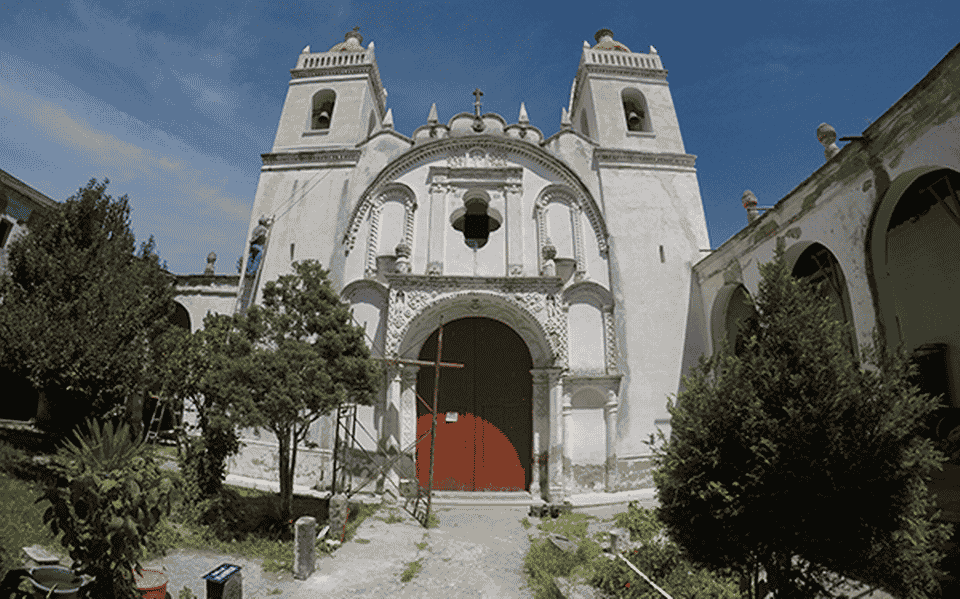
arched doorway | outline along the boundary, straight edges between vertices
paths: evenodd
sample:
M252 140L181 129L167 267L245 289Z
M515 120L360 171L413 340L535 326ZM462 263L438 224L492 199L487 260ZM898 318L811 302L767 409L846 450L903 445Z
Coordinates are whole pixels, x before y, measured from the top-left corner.
M508 326L493 319L470 317L452 321L444 325L442 361L466 364L463 369L443 368L440 377L436 445L434 461L434 489L470 491L521 491L529 488L531 474L532 428L532 357L522 338ZM430 444L429 436L417 446L417 474L420 485L426 488L429 480ZM418 373L417 392L427 402L432 404L435 370L423 366ZM434 331L421 347L419 359L432 361L436 359L438 331ZM431 416L425 406L417 401L417 436L430 432Z

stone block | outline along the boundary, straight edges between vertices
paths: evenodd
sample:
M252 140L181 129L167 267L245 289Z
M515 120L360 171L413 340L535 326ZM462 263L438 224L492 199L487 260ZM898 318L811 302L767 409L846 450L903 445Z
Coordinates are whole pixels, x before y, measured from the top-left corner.
M622 528L614 528L609 531L610 545L610 551L613 553L621 553L626 552L632 549L631 542L630 531Z
M563 536L555 534L549 534L548 538L553 545L565 553L576 553L578 547L576 543Z
M330 538L334 539L341 540L343 535L349 512L349 506L346 494L338 494L330 497L329 512Z
M298 519L295 524L294 565L294 577L299 580L305 580L312 574L315 568L316 557L315 552L316 526L316 518L305 516Z

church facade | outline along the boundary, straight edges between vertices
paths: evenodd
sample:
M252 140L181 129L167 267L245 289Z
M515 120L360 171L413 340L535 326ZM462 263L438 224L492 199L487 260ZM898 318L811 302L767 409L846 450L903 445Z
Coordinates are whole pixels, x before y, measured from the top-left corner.
M433 105L426 122L408 137L394 130L374 52L356 29L325 53L304 49L293 68L273 148L264 156L235 309L242 310L259 299L264 283L291 271L292 261L318 259L366 332L373 355L390 359L436 361L439 327L444 326L442 361L464 365L440 373L435 489L525 491L550 500L578 490L611 490L649 486L650 438L660 429L669 435L668 395L676 393L683 363L697 358L684 348L693 267L709 244L693 156L685 151L662 60L653 47L646 53L633 52L603 29L592 46L585 42L559 132L547 138L528 118L522 103L516 123L482 109L482 92L476 89L473 108L440 123ZM378 405L359 408L357 435L365 449L406 452L411 469L391 473L396 482L415 475L425 488L430 440L414 444L429 429L434 367L390 362ZM333 420L325 417L313 430L318 448L298 455L298 484L314 485L329 476ZM232 472L271 478L275 462L273 440L249 431L245 450L232 461Z
M482 91L446 124L438 120L435 106L409 138L395 130L373 50L355 30L325 53L304 48L293 68L274 144L264 158L240 278L217 278L217 290L199 280L183 287L194 330L204 310L242 310L259 300L263 284L291 271L294 260L317 259L366 333L373 355L389 361L376 405L361 408L347 424L365 450L380 453L380 464L400 453L388 476L399 487L404 479L428 484L430 415L436 370L413 362L438 359L439 329L443 326L441 361L464 366L440 369L434 489L525 491L550 501L586 491L613 491L652 486L650 435L671 432L666 399L678 391L680 377L701 355L719 350L725 339L736 348L737 323L749 316L759 282L759 264L772 259L775 244L783 244L795 276L826 280L837 317L853 324L852 352L878 329L884 344L903 345L919 359L923 390L945 396L937 434L960 442L960 318L952 308L960 283L956 228L960 223L960 47L955 48L919 83L860 135L840 132L848 143L840 150L836 132L826 123L817 128L826 163L772 207L745 191L746 227L715 250L710 248L693 155L686 154L661 57L652 46L647 53L635 53L601 29L592 45L585 42L558 132L547 138L528 118L522 103L515 122L482 110ZM313 444L298 453L296 484L325 490L330 484L335 419L327 416L310 430ZM244 448L230 463L230 473L277 480L276 442L268 432L244 431ZM371 478L372 468L354 467L355 487Z

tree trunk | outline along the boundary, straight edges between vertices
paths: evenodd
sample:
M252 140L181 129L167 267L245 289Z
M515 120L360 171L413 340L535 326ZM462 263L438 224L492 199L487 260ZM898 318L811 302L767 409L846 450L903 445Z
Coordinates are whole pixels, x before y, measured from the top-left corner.
M283 522L290 520L292 509L292 496L293 472L291 468L290 457L290 448L291 432L289 427L284 427L276 431L279 443L279 462L280 478L279 482L280 490L280 514Z

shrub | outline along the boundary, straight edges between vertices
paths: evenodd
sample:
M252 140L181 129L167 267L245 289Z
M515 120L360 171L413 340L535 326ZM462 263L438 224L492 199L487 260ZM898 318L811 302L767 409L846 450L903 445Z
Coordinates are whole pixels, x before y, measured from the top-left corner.
M684 555L680 547L665 535L665 530L653 511L638 506L636 502L629 502L627 511L616 515L617 525L630 531L632 540L640 543L636 550L625 556L631 563L674 597L690 597L724 599L735 599L739 597L738 585L732 577L714 575L709 571L692 564ZM620 597L661 597L654 589L618 558L614 561L601 560L597 562L590 584Z
M171 489L170 481L162 476L154 456L142 441L134 440L127 426L123 425L116 429L109 422L101 429L93 419L87 421L87 433L77 433L77 444L68 441L55 458L59 479L49 486L37 502L48 501L52 504L42 517L55 536L63 532L63 542L74 561L73 569L79 573L91 575L97 579L89 586L89 592L95 597L138 598L134 582L133 569L140 570L139 560L144 552L146 540L169 510Z

